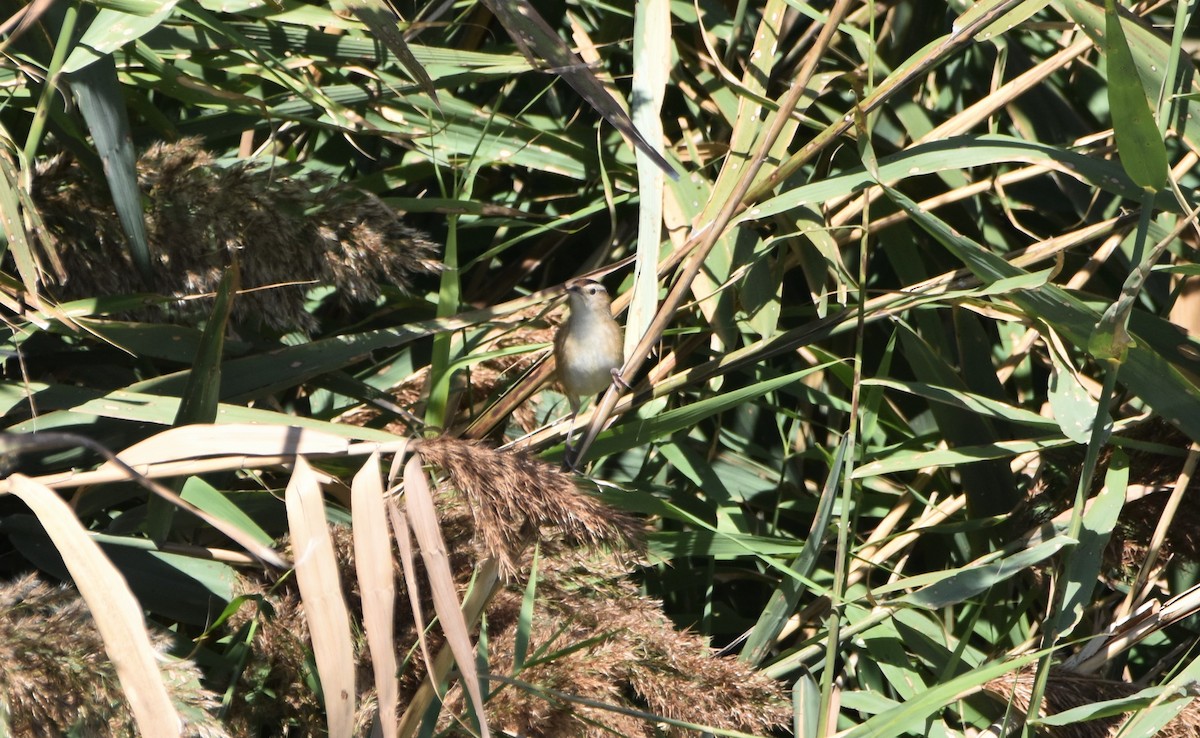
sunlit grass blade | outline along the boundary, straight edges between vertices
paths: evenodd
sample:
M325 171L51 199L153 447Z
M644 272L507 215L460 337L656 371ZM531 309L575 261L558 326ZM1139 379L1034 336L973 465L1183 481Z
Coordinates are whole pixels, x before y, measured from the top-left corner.
M867 720L843 734L847 738L889 738L919 729L928 716L957 699L961 694L978 688L991 679L1016 670L1037 659L1042 654L1034 653L980 667L969 672L941 683L923 692L915 698L888 710Z
M181 498L189 502L212 516L217 517L236 527L264 546L272 545L274 540L263 528L225 495L199 477L191 477L184 484L180 493Z
M1116 163L1095 158L1061 147L1003 136L984 135L959 137L916 145L899 154L879 158L879 179L885 182L945 171L1010 163L1039 164L1119 195L1135 199L1140 198L1143 192ZM821 203L829 199L847 195L876 181L866 169L826 178L786 191L747 210L741 219L759 219L801 206ZM1164 199L1160 205L1170 208L1177 207L1172 201Z
M438 98L433 81L414 55L397 27L397 19L390 8L377 0L350 0L348 4L352 11L393 54L425 94L436 102Z
M220 395L221 379L221 365L224 358L224 343L233 301L240 284L239 274L236 264L223 275L214 303L213 312L206 324L180 404L176 420L177 425L212 423L216 420Z
M29 296L30 301L37 305L39 299L41 278L41 270L30 238L24 223L25 219L20 200L17 170L8 156L7 152L0 153L0 227L5 237L4 251L12 256L22 283Z
M793 613L802 592L798 579L783 579L764 608L757 622L750 633L739 657L744 661L755 664L761 663L788 619ZM792 564L792 569L798 577L809 579L817 562L817 558L825 543L833 513L848 444L849 437L844 435L830 462L831 471L822 490L818 508L801 552Z
M1157 100L1161 91L1168 91L1180 96L1176 98L1177 106L1171 120L1179 135L1193 147L1200 141L1200 121L1193 112L1200 94L1200 82L1197 78L1193 61L1185 54L1181 54L1172 62L1172 47L1153 31L1124 16L1120 24L1142 87ZM1078 25L1098 47L1104 48L1107 16L1104 7L1088 0L1062 0L1055 6L1061 6L1067 16ZM1190 68L1189 73L1182 78L1185 83L1182 89L1174 88L1175 80L1166 78L1167 71Z
M983 563L978 561L960 569L929 573L898 581L874 591L872 595L881 596L892 590L903 588L922 587L916 591L899 598L898 603L935 610L965 601L1017 575L1021 572L1044 561L1065 547L1078 545L1075 541L1064 536L1059 536L1008 556Z
M490 735L483 704L483 697L468 626L456 593L445 543L441 533L429 485L419 457L415 456L404 465L405 497L413 533L419 544L422 559L427 571L435 608L442 629L461 675L463 687L469 696L479 723L478 728L484 738Z
M595 452L600 455L608 455L622 449L640 445L650 439L663 437L692 426L703 419L801 380L803 377L827 368L828 363L766 380L676 409L636 423L622 424L599 438L595 445Z
M1136 184L1148 190L1155 191L1163 188L1167 182L1168 170L1166 148L1147 98L1147 92L1139 76L1113 0L1105 0L1105 41L1104 48L1108 65L1108 94L1115 135L1122 165ZM1157 89L1151 93L1157 96Z
M1116 448L1107 470L1102 488L1091 500L1092 504L1083 516L1078 546L1067 561L1058 585L1064 588L1065 594L1059 622L1061 636L1068 636L1083 617L1085 609L1093 600L1093 591L1102 569L1103 554L1115 527L1124 504L1130 471L1127 454Z
M635 6L634 68L631 119L649 146L661 152L664 144L663 128L660 115L670 68L671 46L671 27L668 1L652 0ZM648 328L655 312L659 288L657 266L663 230L664 176L657 163L639 149L637 155L639 190L638 228L639 234L632 295L626 315L624 342L624 353L628 356Z
M80 71L107 58L111 61L110 55L128 43L134 41L162 24L173 12L178 0L150 0L137 8L138 12L129 12L125 9L110 7L100 9L77 42L63 66L62 72L77 78Z

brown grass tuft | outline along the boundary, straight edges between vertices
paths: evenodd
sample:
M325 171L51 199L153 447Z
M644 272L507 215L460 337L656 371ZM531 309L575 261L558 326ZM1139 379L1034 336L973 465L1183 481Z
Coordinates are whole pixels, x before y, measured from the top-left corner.
M443 438L421 442L422 460L444 471L448 481L436 502L460 597L483 557L505 561L511 578L498 589L486 612L490 673L525 682L530 688L493 681L487 708L492 727L538 738L609 738L614 734L630 736L681 735L680 731L599 707L585 706L565 695L720 728L762 733L785 725L790 711L777 684L732 659L717 658L699 636L677 632L658 602L642 597L629 577L629 564L609 550L635 544L640 525L579 492L572 477L525 454L494 451L472 443ZM237 688L230 724L241 736L268 727L292 726L315 733L321 723L320 705L304 685L308 642L302 603L293 580L243 579L242 591L263 598L266 608L245 607L229 624L234 628L259 624L251 658ZM426 673L419 656L417 626L402 594L395 616L395 642L401 666L400 708L412 700ZM521 607L536 540L540 554L535 612L526 664L519 670L515 661ZM332 530L344 594L352 614L362 614L349 530L338 527ZM353 628L361 686L372 684L370 656L357 623ZM377 708L372 689L359 694L357 724L364 736ZM447 697L441 728L452 729L451 715L464 713L460 690L456 686ZM425 623L433 621L429 585L420 574L421 606ZM432 653L444 642L436 626L426 636ZM398 564L394 569L399 593L409 585Z
M89 735L134 738L137 734L133 717L112 663L108 660L102 639L82 598L68 586L52 586L31 574L0 585L0 708L9 735L54 738L71 735ZM200 672L191 662L163 656L158 664L173 702L185 722L181 735L191 738L227 738L226 729L211 715L220 704L215 695L200 686ZM168 646L165 635L155 639L160 651Z
M575 736L582 738L692 734L601 708L565 701L540 690L552 690L625 709L632 709L715 728L762 734L785 725L791 713L778 684L735 659L719 658L698 635L677 631L657 601L642 596L618 561L583 551L564 550L542 559L529 654L540 653L540 660L518 671L514 662L517 620L523 596L522 587L511 586L499 593L488 614L492 673L511 675L536 687L531 691L507 684L494 695L488 707L497 728L532 737Z
M568 542L578 545L628 547L640 538L642 527L635 519L612 509L579 491L572 476L522 451L499 452L480 444L447 437L422 441L417 450L424 460L444 471L449 485L459 493L455 496L470 512L474 538L485 553L500 562L502 571L507 576L515 575L520 554L535 538L545 541L552 539L554 530L561 533Z
M249 598L228 621L228 629L241 635L254 632L250 659L238 680L228 718L231 731L238 736L264 735L274 730L287 735L286 728L294 728L302 735L319 735L325 728L323 705L309 686L311 642L303 605L295 580L290 571L281 580L271 571L247 571L235 584L235 594ZM362 613L353 571L353 545L348 529L336 526L332 531L343 591L352 612ZM284 540L281 550L290 557L290 545ZM362 652L362 640L356 640L356 652ZM370 684L371 679L365 677L360 683ZM370 674L367 666L358 673Z
M139 183L147 204L145 220L153 258L153 284L143 284L132 265L124 236L102 179L92 176L72 160L62 156L40 166L35 181L35 196L68 274L59 297L70 299L102 294L115 295L150 291L177 298L214 292L222 274L236 256L245 289L302 281L336 285L339 305L376 299L385 283L408 289L413 274L434 271L438 248L425 235L404 224L399 215L372 194L337 183L333 177L299 172L288 166L268 167L255 162L218 163L194 138L152 146L138 161ZM306 286L287 286L246 293L235 301L234 318L241 323L260 321L275 329L315 329L315 321L305 308ZM211 308L208 300L178 302L171 311L184 320L207 315Z

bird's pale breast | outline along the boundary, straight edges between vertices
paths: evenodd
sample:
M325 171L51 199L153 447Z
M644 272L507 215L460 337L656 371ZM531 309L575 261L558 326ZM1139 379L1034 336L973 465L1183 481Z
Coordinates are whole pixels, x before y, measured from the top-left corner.
M572 324L560 344L556 349L559 378L568 395L582 396L594 395L605 389L612 381L612 370L621 368L623 361L621 333L618 324L611 319L606 321L591 321L585 326ZM569 361L563 361L564 356L571 357Z

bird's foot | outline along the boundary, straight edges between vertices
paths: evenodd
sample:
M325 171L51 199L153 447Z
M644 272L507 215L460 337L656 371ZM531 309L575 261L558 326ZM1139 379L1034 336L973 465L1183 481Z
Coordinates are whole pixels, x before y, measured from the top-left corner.
M613 368L611 371L613 382L616 385L628 391L632 391L633 387L622 377L619 369Z
M577 471L577 467L580 460L575 448L568 439L564 444L564 453L562 459L562 470L574 473Z

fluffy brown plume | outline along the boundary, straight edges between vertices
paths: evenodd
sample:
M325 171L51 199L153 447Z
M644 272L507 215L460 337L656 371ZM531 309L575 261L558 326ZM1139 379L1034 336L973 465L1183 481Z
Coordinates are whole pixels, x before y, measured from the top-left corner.
M249 162L219 163L193 139L154 145L138 161L139 183L147 205L145 220L153 263L153 283L143 284L129 257L125 237L102 180L90 175L71 159L60 157L39 167L35 182L35 197L65 267L65 279L58 293L63 299L150 291L178 298L214 292L225 269L237 258L243 289L308 281L335 286L341 303L376 299L384 283L408 288L413 274L434 271L437 248L425 235L403 223L398 214L373 195L338 183L331 177ZM305 308L306 286L286 286L249 292L235 300L235 321L258 320L275 329L314 329L314 320ZM205 300L176 303L172 312L184 318L206 316L211 307Z
M589 738L680 734L678 730L620 712L573 702L568 695L626 711L633 710L719 728L761 733L785 724L789 711L777 684L735 660L719 658L697 635L677 632L656 601L641 596L629 577L629 556L618 555L637 540L639 524L579 492L572 477L523 453L497 451L451 438L422 441L418 453L447 480L436 502L460 597L481 560L491 558L501 562L511 578L499 586L486 612L490 673L527 684L492 682L487 717L496 729L537 738ZM258 614L248 605L231 623L242 628L256 618L260 629L230 717L236 735L255 735L261 730L293 725L301 734L320 732L321 706L304 684L307 638L302 601L291 579L279 582L245 579L241 590L261 597L272 614ZM401 594L395 623L397 651L402 662L401 709L411 700L425 676L414 621ZM524 668L515 665L520 608L533 564L534 540L539 544L535 611ZM334 538L344 594L352 613L361 612L349 529L336 528ZM375 716L374 693L368 690L359 696L358 726L364 736ZM373 682L369 651L360 640L356 643L360 686ZM441 728L456 729L448 715L465 713L459 690L447 695ZM425 623L433 621L428 583L419 580ZM432 653L442 645L437 627L426 636ZM396 566L397 592L410 585Z
M471 534L481 554L497 559L504 574L511 576L517 572L517 558L535 540L546 540L547 530L575 545L628 545L640 537L641 525L634 519L580 493L572 476L524 452L498 452L481 444L442 437L422 442L418 450L424 460L445 472L449 488L454 491L450 505L463 504L471 516Z
M0 734L33 738L57 738L72 735L136 738L137 734L130 709L100 635L83 600L72 588L51 586L32 574L0 585ZM225 738L229 735L211 713L220 705L217 697L200 686L200 672L191 662L163 656L158 664L175 706L185 722L181 735L190 738ZM158 646L165 649L166 637L159 637Z
M575 736L587 738L678 736L696 733L603 708L586 706L566 699L570 695L624 710L635 710L706 727L762 734L786 724L791 710L782 698L779 685L736 659L719 658L699 635L677 631L658 601L642 596L618 562L581 551L563 551L539 561L536 604L528 651L541 657L519 671L514 663L518 616L524 592L516 585L499 592L488 614L492 673L514 675L533 689L506 683L488 704L493 726L510 734L538 737Z

